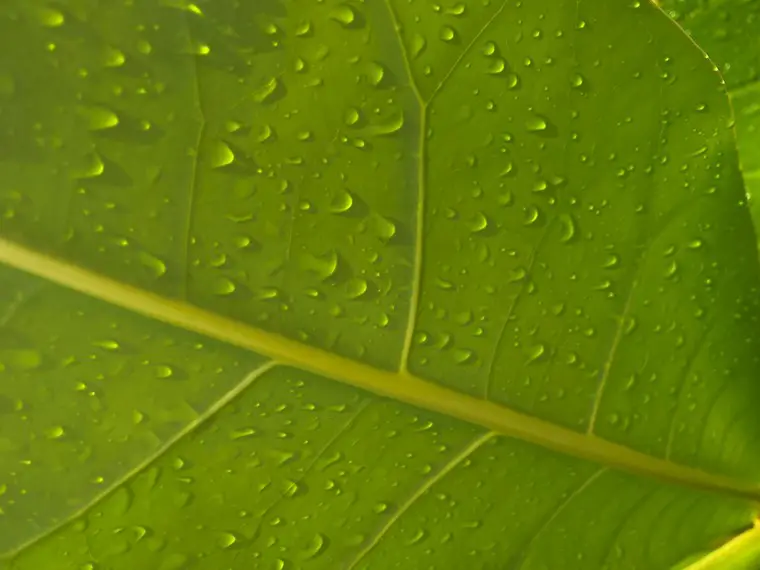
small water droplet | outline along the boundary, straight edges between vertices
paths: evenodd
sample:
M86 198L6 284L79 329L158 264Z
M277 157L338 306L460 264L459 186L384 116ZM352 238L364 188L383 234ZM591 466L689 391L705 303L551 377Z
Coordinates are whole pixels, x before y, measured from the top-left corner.
M561 231L560 240L563 243L567 243L572 240L576 233L576 228L575 223L573 217L569 214L564 213L559 216L562 229Z
M368 282L364 279L358 278L354 278L348 281L346 288L348 299L356 299L360 297L366 293L368 289Z
M216 141L211 156L211 166L214 168L220 168L231 164L235 159L235 155L227 144L223 141Z
M353 8L345 3L337 6L330 14L331 19L339 23L344 27L348 27L356 21L356 14Z
M533 132L540 132L544 131L548 128L548 124L546 120L539 116L534 114L529 118L527 119L525 124L528 131Z
M529 354L528 363L533 363L539 361L546 354L546 348L544 344L539 344L534 346L530 349Z
M166 264L160 259L149 253L144 251L139 251L138 257L143 266L147 268L155 278L160 277L166 273L167 269Z
M441 28L440 34L440 38L444 41L448 42L452 42L456 40L457 36L456 32L451 26L445 26Z
M45 432L45 436L49 439L57 439L62 438L65 433L65 429L61 426L54 426L49 428Z
M236 286L234 282L229 279L224 277L220 277L214 281L212 289L214 294L222 296L229 295L235 292Z
M262 86L258 89L254 90L252 96L254 101L261 103L267 102L276 92L279 86L279 81L276 77L272 77Z
M117 351L120 347L119 343L115 340L109 339L99 341L94 341L93 345L109 351Z
M476 233L486 230L488 226L488 219L483 212L478 212L470 225L471 232Z
M168 365L157 365L154 370L156 378L164 379L172 377L174 373L172 366Z

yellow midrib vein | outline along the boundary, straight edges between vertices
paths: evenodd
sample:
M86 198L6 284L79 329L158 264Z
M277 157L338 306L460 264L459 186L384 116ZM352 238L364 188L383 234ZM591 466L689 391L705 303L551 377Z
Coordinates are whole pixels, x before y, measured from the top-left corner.
M580 433L510 409L504 406L461 393L409 374L382 370L233 320L186 303L165 298L109 278L4 239L0 238L0 262L65 287L156 320L255 352L283 364L288 365L401 402L459 419L501 434L569 455L627 471L653 477L670 482L760 501L760 487L735 481L727 477L708 473L647 455L589 434Z

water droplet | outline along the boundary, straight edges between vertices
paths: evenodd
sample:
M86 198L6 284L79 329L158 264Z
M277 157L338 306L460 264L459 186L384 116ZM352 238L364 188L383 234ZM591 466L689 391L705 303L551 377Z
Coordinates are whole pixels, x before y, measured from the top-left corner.
M318 532L311 540L308 546L303 552L303 557L306 559L312 559L318 556L324 552L329 544L326 536Z
M114 112L104 107L96 106L86 107L81 109L82 114L86 120L89 129L94 131L107 129L117 126L119 123L119 118Z
M545 119L535 114L527 120L525 124L528 131L533 132L539 132L547 130L548 124Z
M332 200L329 208L332 213L344 213L350 210L354 202L352 194L347 190L341 190Z
M224 549L232 547L238 540L235 534L228 532L222 532L218 538L217 544L220 548Z
M356 299L360 297L366 293L368 289L368 284L366 280L359 278L354 278L348 281L346 288L348 299Z
M48 27L58 27L64 24L65 20L64 15L57 10L50 8L44 8L39 10L39 16L41 25Z
M216 141L211 156L211 164L212 168L220 168L231 164L235 159L235 155L227 144L223 141Z
M456 32L451 26L445 26L441 28L440 34L440 38L444 41L448 42L452 42L456 40L457 36Z
M234 282L229 279L224 277L220 277L214 281L212 291L217 295L223 296L232 294L236 290L236 286Z
M528 363L533 363L539 361L545 354L546 350L545 345L539 344L534 346L530 349L529 354Z
M62 426L55 426L48 428L45 432L45 436L49 439L58 439L64 436L65 431Z
M456 363L461 364L467 364L471 363L475 361L475 354L472 350L459 348L461 349L454 349L453 354L454 359Z
M354 23L356 19L356 14L351 6L345 4L341 4L334 9L330 14L331 19L341 24L342 26L347 27Z
M506 71L507 67L506 61L502 58L494 58L490 63L488 69L488 73L495 75L503 74Z
M253 95L252 93L253 100L259 103L264 103L268 100L274 95L277 90L279 86L279 81L276 77L272 77L268 82L258 89L254 90Z
M385 71L384 67L380 64L375 62L370 62L369 67L368 76L370 83L374 86L378 86L382 81L385 75Z
M93 345L109 351L116 351L121 347L117 341L110 339L106 339L108 340L96 341L93 344Z
M562 213L559 217L562 229L561 231L560 240L561 242L566 243L570 242L576 233L576 228L575 223L573 217L569 214Z
M381 502L376 504L373 507L373 511L378 514L380 514L387 511L389 507L389 506L386 502Z
M378 234L382 239L389 240L393 238L396 234L396 224L387 218L378 215L377 222L377 228Z
M471 232L475 233L480 232L488 228L488 219L483 212L478 212L470 225Z
M152 274L156 278L160 277L166 273L167 269L166 264L160 259L145 251L138 252L138 257L140 261Z
M169 378L173 376L174 372L173 368L169 365L157 365L154 370L156 378L165 379Z
M347 126L352 126L358 123L360 119L360 114L357 109L352 107L347 110L344 116L344 121Z
M575 73L577 74L574 74L571 80L571 84L574 88L578 88L582 86L584 82L584 79L582 75Z
M411 47L412 58L417 58L422 54L426 47L427 43L424 37L417 32L412 38Z

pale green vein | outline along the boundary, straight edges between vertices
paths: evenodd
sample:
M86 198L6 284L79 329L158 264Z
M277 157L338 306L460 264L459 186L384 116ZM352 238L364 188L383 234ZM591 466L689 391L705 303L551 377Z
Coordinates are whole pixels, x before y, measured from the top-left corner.
M390 529L408 510L417 500L480 447L495 436L495 432L487 432L477 437L439 469L423 480L421 484L407 498L372 536L366 540L363 548L344 566L344 570L352 570L371 550L375 548Z
M199 115L199 124L197 136L193 148L193 154L191 158L191 177L189 195L187 199L187 211L182 235L183 239L181 257L181 266L184 276L181 282L180 298L186 299L190 265L190 245L192 238L193 221L195 209L195 203L197 196L198 172L200 161L200 153L206 130L206 119L202 104L200 81L197 56L191 55L192 63L195 105ZM191 42L188 26L187 42Z
M217 400L195 419L188 423L138 464L108 485L100 492L61 522L46 529L10 551L0 554L0 561L12 559L35 544L43 540L74 520L84 515L91 509L135 477L187 436L195 431L248 388L253 382L279 364L275 361L268 361L252 371L230 390Z
M548 518L544 522L523 549L519 564L514 570L521 570L524 566L532 549L542 535L550 528L552 524L563 511L578 497L598 479L601 475L607 471L607 468L601 468L592 474L580 485L571 493L563 499Z
M411 375L379 369L270 332L264 331L174 299L168 299L109 278L0 238L0 262L57 284L142 315L240 347L327 378L366 390L375 394L465 421L505 435L573 456L597 462L601 464L683 485L717 491L736 496L760 501L760 487L657 458L602 439L592 434L581 433L442 386Z
M424 226L426 186L426 141L427 119L427 104L423 99L414 77L410 59L402 40L399 20L390 0L385 0L385 4L392 20L407 76L419 108L419 126L417 134L417 178L416 182L417 188L415 220L415 242L410 299L406 326L400 359L399 370L404 373L408 370L409 360L417 319L422 277Z
M349 430L367 407L371 400L366 398L359 406L355 413L342 425L314 456L295 483L296 487L303 482L317 463L339 438ZM256 535L263 525L265 517L274 509L280 505L287 496L287 492L280 495L267 507L257 516L258 520L256 531L252 534Z
M609 352L604 364L601 378L598 384L587 430L587 434L593 434L601 402L615 357L625 328L625 322L629 315L632 302L637 285L637 281L634 281L630 288L622 314L621 314Z

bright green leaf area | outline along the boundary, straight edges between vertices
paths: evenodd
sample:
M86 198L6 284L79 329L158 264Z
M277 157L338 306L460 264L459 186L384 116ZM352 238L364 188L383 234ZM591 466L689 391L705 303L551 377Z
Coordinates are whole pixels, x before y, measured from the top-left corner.
M760 32L760 0L724 0L705 2L677 0L663 0L662 8L676 19L706 52L718 67L723 75L732 100L736 123L736 134L747 192L753 198L750 202L756 223L760 223Z
M187 1L5 0L0 9L0 565L4 570L358 569L656 570L674 567L730 568L757 547L751 532L733 541L756 518L760 387L760 271L725 85L683 30L651 4L625 0L436 2L425 0L231 0ZM741 151L746 176L754 171Z

